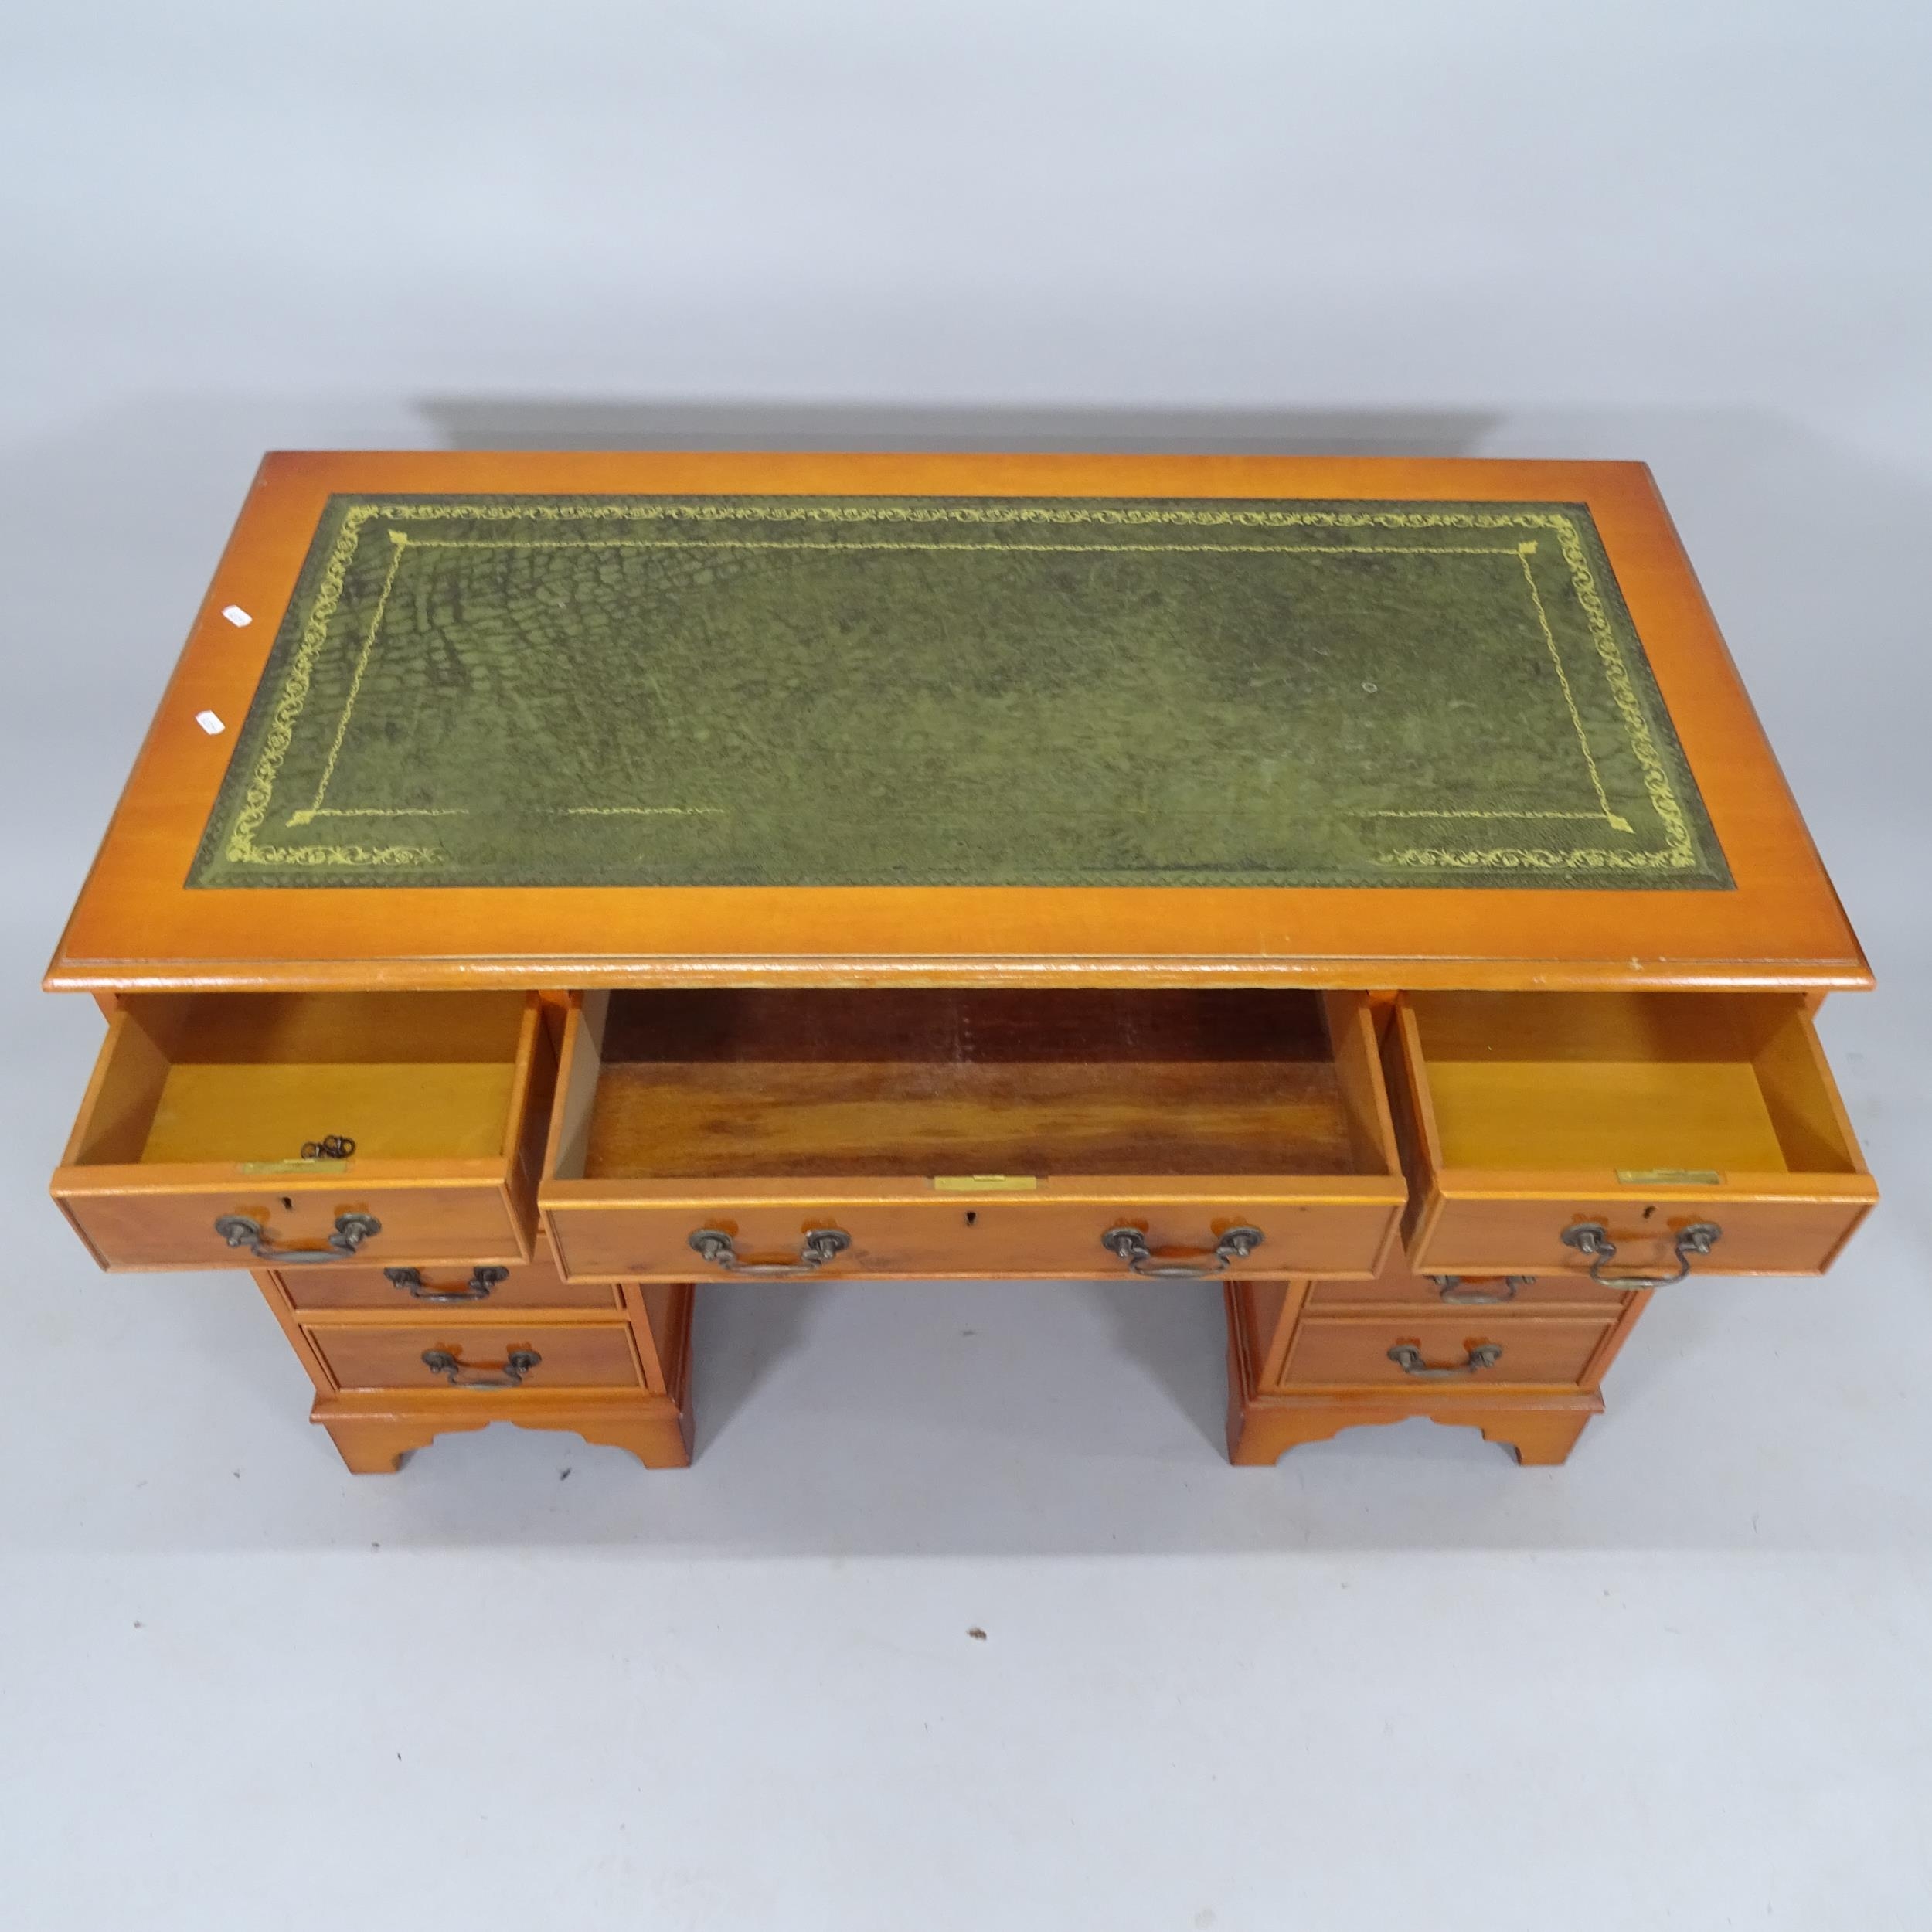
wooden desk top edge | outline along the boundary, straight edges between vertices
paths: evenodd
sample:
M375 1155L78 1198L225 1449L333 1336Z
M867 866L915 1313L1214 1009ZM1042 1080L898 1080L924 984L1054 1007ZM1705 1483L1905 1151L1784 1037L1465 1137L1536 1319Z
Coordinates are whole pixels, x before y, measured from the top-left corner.
M1349 988L1869 988L1872 979L1645 465L1447 458L694 452L282 452L264 458L43 983L53 992L716 985L1315 985ZM1591 509L1737 883L1734 892L1706 893L1338 888L464 888L188 892L181 883L233 747L193 724L204 707L236 723L245 714L321 507L333 492L1287 498L1581 502ZM437 949L405 951L369 937L379 925L439 935ZM238 632L219 614L234 602L257 617Z

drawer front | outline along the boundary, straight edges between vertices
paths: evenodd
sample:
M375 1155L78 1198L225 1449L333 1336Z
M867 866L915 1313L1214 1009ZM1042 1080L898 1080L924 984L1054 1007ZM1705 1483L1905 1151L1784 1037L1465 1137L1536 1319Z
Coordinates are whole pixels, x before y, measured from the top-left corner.
M1247 1279L1372 1273L1392 1235L1399 1204L1205 1201L1148 1206L1144 1202L1013 1201L998 1197L829 1204L816 1211L787 1205L548 1206L546 1216L563 1271L573 1278L696 1281L753 1272L805 1278L991 1276L1102 1279L1165 1268ZM1138 1232L1149 1251L1138 1270L1101 1236L1124 1226ZM814 1230L844 1234L849 1243L820 1266L802 1259ZM730 1238L730 1257L708 1261L692 1246L692 1235L709 1230ZM1245 1260L1221 1247L1232 1230L1258 1228L1263 1239Z
M569 1283L557 1271L541 1243L537 1256L529 1262L446 1266L420 1264L388 1269L351 1264L278 1270L277 1277L292 1305L298 1309L472 1310L482 1317L502 1309L539 1308L614 1308L619 1305L616 1287L607 1282Z
M1296 1332L1279 1386L1400 1386L1422 1392L1521 1385L1578 1386L1613 1325L1607 1320L1542 1318L1512 1312L1492 1316L1478 1309L1451 1318L1435 1315L1357 1321L1327 1318L1304 1320Z
M1621 1309L1626 1298L1625 1291L1600 1286L1585 1276L1445 1275L1439 1278L1410 1273L1405 1266L1369 1281L1318 1281L1311 1284L1307 1304L1312 1310L1371 1306L1400 1306L1440 1311L1455 1307L1566 1308L1602 1308L1607 1315Z
M556 1060L536 996L498 993L131 995L115 1012L51 1191L105 1267L131 1269L233 1267L256 1271L343 1265L503 1264L528 1258Z
M503 1264L524 1258L519 1230L504 1185L496 1181L416 1185L376 1183L351 1190L338 1175L322 1182L277 1176L273 1193L244 1185L176 1190L155 1186L107 1192L70 1185L59 1194L63 1206L105 1266L117 1268L234 1268L291 1273L347 1267L380 1269L391 1256L400 1261L466 1268L481 1260ZM351 1238L372 1220L376 1231L361 1233L352 1250L319 1262L289 1262L287 1250L331 1256L331 1240ZM233 1243L216 1222L247 1221L260 1233Z
M1390 1100L1416 1200L1404 1233L1408 1261L1417 1274L1560 1276L1617 1286L1656 1285L1695 1273L1798 1274L1821 1272L1876 1198L1811 1021L1799 997L1782 993L1403 994L1383 1043Z
M498 1392L566 1388L642 1386L643 1383L628 1325L583 1323L567 1326L485 1325L468 1321L459 1326L310 1328L304 1332L340 1389L427 1391L454 1386Z
M1429 1204L1408 1247L1410 1262L1418 1274L1524 1272L1590 1284L1594 1255L1563 1240L1566 1230L1590 1225L1603 1229L1616 1253L1596 1262L1597 1280L1611 1282L1636 1277L1651 1284L1696 1274L1799 1274L1821 1272L1869 1208L1866 1202L1747 1200L1714 1192L1706 1196L1675 1193L1666 1202L1597 1198L1470 1199L1438 1197ZM1719 1230L1706 1255L1685 1231L1699 1226Z

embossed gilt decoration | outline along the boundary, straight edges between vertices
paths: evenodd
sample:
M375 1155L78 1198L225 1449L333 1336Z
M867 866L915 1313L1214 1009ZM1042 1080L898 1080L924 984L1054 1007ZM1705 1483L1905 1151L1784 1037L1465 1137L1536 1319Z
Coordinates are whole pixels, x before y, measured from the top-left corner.
M190 874L191 886L623 885L1454 886L1724 889L1730 877L1587 510L1566 505L695 497L334 497L321 522Z

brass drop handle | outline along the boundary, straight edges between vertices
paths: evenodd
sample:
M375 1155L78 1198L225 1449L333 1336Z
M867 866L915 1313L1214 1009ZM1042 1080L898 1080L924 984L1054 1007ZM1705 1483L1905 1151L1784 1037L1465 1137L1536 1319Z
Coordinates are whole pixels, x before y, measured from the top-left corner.
M1456 1305L1492 1304L1513 1301L1519 1289L1532 1284L1536 1277L1512 1275L1480 1285L1471 1285L1457 1275L1440 1275L1430 1277L1437 1288L1440 1300Z
M226 1215L216 1218L213 1227L231 1249L247 1247L256 1259L281 1265L326 1263L354 1255L366 1240L381 1233L380 1221L366 1213L346 1213L338 1216L326 1246L321 1248L277 1248L272 1244L267 1230L256 1219L243 1215Z
M434 1348L423 1351L420 1359L431 1372L440 1376L453 1387L488 1389L520 1386L527 1375L540 1364L541 1358L537 1352L526 1348L509 1351L499 1374L464 1374L458 1355L446 1349Z
M690 1234L687 1243L706 1263L741 1276L784 1279L805 1278L851 1247L851 1236L837 1229L813 1229L804 1233L797 1260L772 1262L748 1261L737 1256L732 1235L713 1229L702 1229Z
M383 1273L391 1284L418 1300L434 1305L475 1302L488 1299L495 1287L507 1279L509 1270L505 1267L478 1265L474 1267L467 1284L460 1288L433 1288L425 1284L419 1269L411 1267L386 1267Z
M1204 1253L1209 1266L1195 1262L1157 1263L1142 1230L1122 1225L1108 1230L1100 1236L1103 1247L1124 1261L1135 1274L1151 1278L1199 1279L1223 1274L1231 1263L1243 1261L1264 1241L1262 1230L1250 1226L1238 1226L1225 1232L1213 1250Z
M1602 1271L1604 1264L1615 1257L1618 1248L1601 1223L1583 1223L1565 1228L1560 1236L1563 1244L1590 1258L1590 1278L1600 1285L1617 1289L1655 1288L1682 1281L1690 1274L1694 1259L1708 1256L1721 1237L1721 1227L1712 1223L1696 1223L1685 1227L1675 1237L1673 1248L1679 1264L1674 1273L1664 1275L1631 1274L1607 1276Z
M1473 1375L1492 1367L1501 1360L1504 1351L1500 1344L1481 1343L1469 1349L1464 1362L1450 1366L1429 1366L1418 1346L1403 1342L1391 1347L1387 1352L1388 1359L1397 1364L1405 1375L1421 1379L1446 1379Z

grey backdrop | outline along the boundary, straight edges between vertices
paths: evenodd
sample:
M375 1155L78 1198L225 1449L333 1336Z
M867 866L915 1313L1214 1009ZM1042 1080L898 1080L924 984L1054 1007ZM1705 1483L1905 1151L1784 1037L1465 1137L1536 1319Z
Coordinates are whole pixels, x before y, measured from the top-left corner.
M1915 3L1023 5L0 5L0 664L5 668L5 1247L0 1285L0 1836L10 1909L29 1926L618 1926L1274 1927L1923 1924L1932 1892L1927 1290L1926 535L1932 515L1928 12ZM1080 1285L709 1291L700 1316L699 1465L651 1478L611 1451L501 1430L444 1440L394 1479L349 1480L303 1419L307 1383L243 1282L97 1276L43 1195L100 1033L90 1008L34 987L260 451L272 445L434 444L1311 449L1635 457L1651 461L1884 985L1822 1022L1888 1203L1826 1283L1721 1283L1658 1301L1566 1469L1520 1472L1464 1431L1356 1432L1257 1472L1218 1461L1219 1308L1213 1292Z

